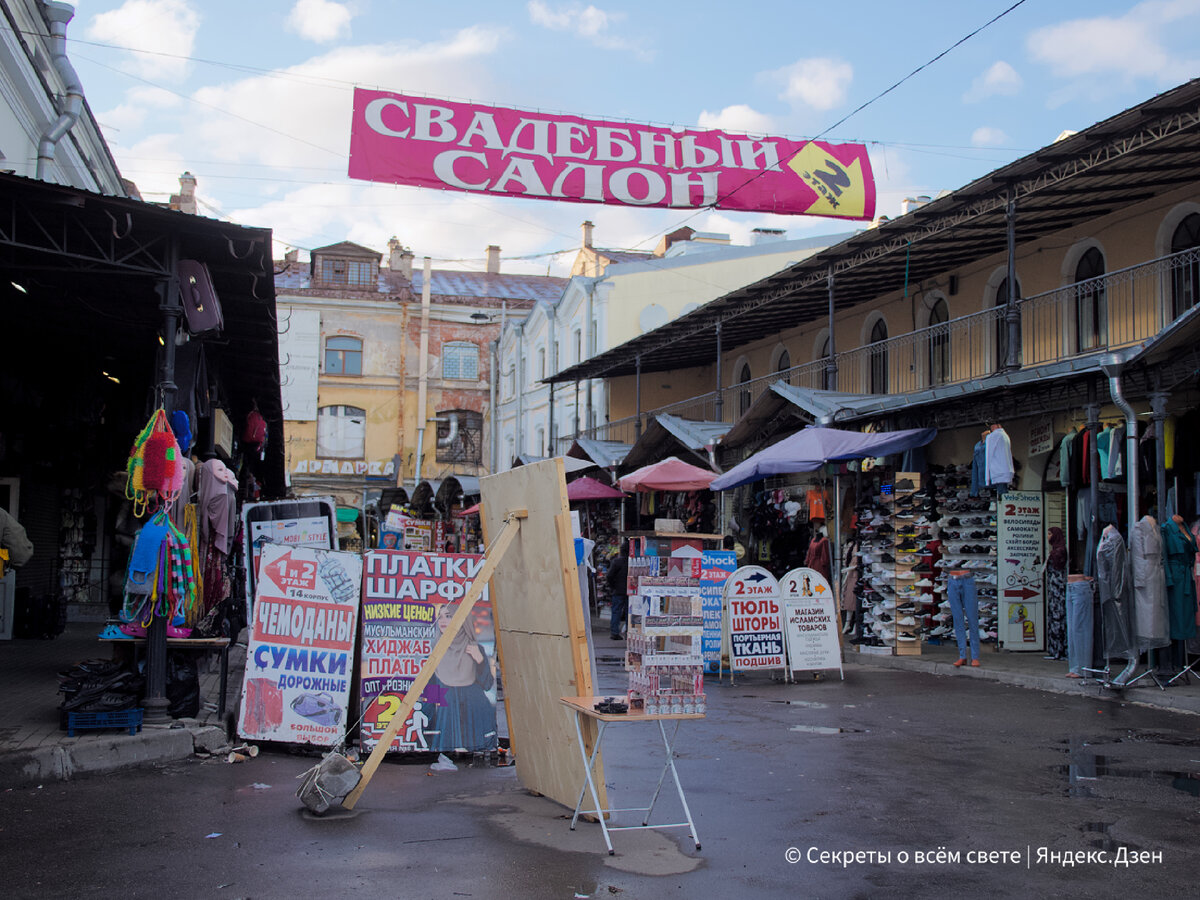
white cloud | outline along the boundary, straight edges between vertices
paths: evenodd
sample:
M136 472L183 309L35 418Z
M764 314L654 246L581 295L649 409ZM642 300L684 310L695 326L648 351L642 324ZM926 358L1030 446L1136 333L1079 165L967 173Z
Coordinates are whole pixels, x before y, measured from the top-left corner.
M988 126L982 126L973 131L970 139L973 146L980 147L1002 147L1009 143L1010 138L1003 130Z
M298 0L286 18L285 28L305 39L319 43L326 43L350 36L350 24L355 12L349 4L334 2L330 0Z
M975 78L963 98L964 102L976 102L991 96L1011 96L1017 94L1023 85L1023 80L1017 71L1007 62L1001 60L994 63L983 73Z
M181 78L187 71L189 63L184 57L191 55L196 31L202 19L187 0L127 0L119 8L96 15L86 30L87 37L95 41L112 44L138 52L131 53L125 67L135 74L160 80Z
M1181 21L1200 17L1200 0L1149 0L1136 5L1123 15L1076 19L1037 29L1027 39L1028 50L1034 59L1049 66L1053 74L1065 78L1114 76L1127 81L1147 79L1162 83L1186 80L1194 76L1200 61L1180 57L1169 50L1167 44L1174 34L1193 34L1200 24L1194 21L1183 25Z
M774 129L771 117L743 104L738 104L726 107L715 114L706 110L700 113L698 123L703 128L724 130L729 132L762 135L771 134Z
M134 129L142 126L151 113L177 108L185 101L179 95L158 87L148 86L136 86L126 93L124 102L113 108L97 113L96 116L107 138L111 139L111 132L119 132L125 129Z
M846 100L847 90L853 78L853 68L850 63L839 59L818 57L803 59L770 73L770 77L784 85L780 98L793 103L802 103L817 110L830 110L840 105Z
M531 22L551 30L572 33L604 49L631 51L644 58L649 58L651 54L642 42L615 34L610 29L626 19L626 13L606 11L591 5L585 6L575 3L554 8L541 0L530 0L527 7Z

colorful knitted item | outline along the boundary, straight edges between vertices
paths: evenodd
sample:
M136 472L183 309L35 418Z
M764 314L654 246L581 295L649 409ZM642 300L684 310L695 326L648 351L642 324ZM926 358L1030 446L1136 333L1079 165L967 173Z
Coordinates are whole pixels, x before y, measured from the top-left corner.
M140 517L151 511L169 508L183 488L184 469L180 447L169 425L165 410L159 407L135 440L127 464L127 477L126 496L134 502L134 515Z

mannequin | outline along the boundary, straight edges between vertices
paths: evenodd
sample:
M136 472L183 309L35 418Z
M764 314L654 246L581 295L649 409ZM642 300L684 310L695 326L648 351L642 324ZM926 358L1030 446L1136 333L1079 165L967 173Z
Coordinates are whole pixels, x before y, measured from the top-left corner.
M1155 519L1148 515L1141 518L1134 526L1130 541L1132 581L1138 651L1142 651L1166 646L1169 642L1166 587L1163 562L1163 536Z
M1105 659L1116 657L1127 659L1127 665L1117 676L1107 681L1110 686L1124 687L1130 680L1137 665L1138 657L1133 607L1131 601L1126 549L1120 534L1114 526L1108 525L1104 530L1097 548L1097 583L1099 591L1104 625Z
M1065 536L1061 528L1055 527L1049 530L1048 539L1049 552L1045 568L1046 586L1046 659L1062 660L1068 655L1066 586L1067 566L1067 553Z
M1197 635L1196 616L1197 601L1194 568L1197 551L1196 539L1188 529L1182 517L1176 513L1161 529L1162 547L1162 558L1164 562L1166 601L1169 623L1169 639L1178 642L1173 649L1173 662L1177 668L1182 668L1186 655L1183 642Z
M959 654L959 658L952 664L956 667L962 667L967 661L968 646L970 651L970 666L980 667L979 649L978 603L973 571L965 569L950 570L947 583L947 595L953 617L955 636Z
M1001 495L1007 490L1014 479L1014 469L1011 448L1011 442L1007 434L999 423L991 423L985 442L986 474L986 484Z
M1069 669L1066 677L1080 679L1085 677L1084 671L1092 665L1095 586L1093 578L1080 574L1072 574L1067 577L1067 632Z

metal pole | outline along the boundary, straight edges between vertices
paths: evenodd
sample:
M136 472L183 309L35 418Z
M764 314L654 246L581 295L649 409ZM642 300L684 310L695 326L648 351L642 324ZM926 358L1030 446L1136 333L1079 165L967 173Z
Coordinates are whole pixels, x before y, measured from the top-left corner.
M499 451L497 446L498 435L497 385L499 358L499 338L489 342L489 359L490 363L489 380L489 406L490 412L489 435L490 450L489 459L489 473L494 474L498 472Z
M723 420L722 361L722 321L718 319L715 326L716 338L716 362L715 366L716 382L715 420L719 422Z
M833 391L838 390L838 371L836 361L835 322L835 279L832 266L827 276L828 302L828 328L829 332L828 343L828 353L825 370L826 374L826 389Z
M1015 189L1010 185L1006 210L1007 268L1006 276L1008 286L1005 317L1008 339L1006 359L1004 363L1006 370L1011 371L1018 369L1020 365L1020 316L1017 304L1017 292L1015 246L1015 224L1016 212Z
M1100 407L1096 400L1096 387L1093 381L1089 386L1089 402L1086 408L1086 428L1090 435L1090 449L1087 462L1089 469L1089 490L1090 512L1089 516L1087 548L1084 564L1084 574L1095 575L1095 554L1099 538L1098 515L1099 487L1099 456L1096 442L1100 426Z
M159 309L163 316L163 355L157 394L163 408L169 412L173 407L177 387L175 380L176 341L182 308L180 297L178 270L178 242L172 238L169 248L170 277L157 285L161 298ZM171 721L168 711L169 703L166 696L167 617L172 614L168 609L165 615L153 615L146 638L146 693L144 701L144 721L148 724L165 724Z
M414 480L414 487L420 484L422 474L423 448L427 416L427 389L429 350L429 324L431 301L431 257L425 256L423 264L423 277L419 342L419 357L417 413L417 441Z
M1158 519L1160 524L1166 520L1166 502L1167 496L1165 454L1165 428L1166 406L1170 395L1165 392L1153 392L1150 397L1156 448L1156 495Z
M639 353L635 359L636 370L635 379L636 412L635 431L636 437L640 438L642 432L641 417L642 413L641 394L641 356Z

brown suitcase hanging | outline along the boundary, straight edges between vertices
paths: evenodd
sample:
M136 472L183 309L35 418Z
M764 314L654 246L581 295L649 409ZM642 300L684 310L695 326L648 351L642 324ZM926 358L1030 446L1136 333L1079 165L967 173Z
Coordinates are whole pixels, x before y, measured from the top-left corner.
M196 260L181 259L178 263L178 270L180 281L181 299L189 332L194 334L223 330L223 316L219 300L214 289L209 271L204 263Z

